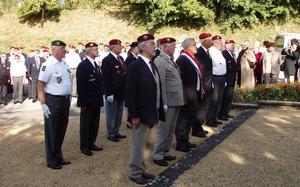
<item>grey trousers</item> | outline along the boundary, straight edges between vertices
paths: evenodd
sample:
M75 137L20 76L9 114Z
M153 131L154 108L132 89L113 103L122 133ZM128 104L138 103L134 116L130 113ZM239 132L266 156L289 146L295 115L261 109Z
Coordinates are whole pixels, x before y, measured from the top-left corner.
M141 124L139 128L132 128L132 139L130 151L130 160L129 173L129 177L133 178L137 178L141 176L144 172L143 165L143 159L144 151L148 136L149 136L150 130L148 126L143 124Z
M222 104L223 96L225 85L225 76L213 76L213 79L214 89L213 89L210 101L210 105L206 116L207 122L215 122L219 116L220 109Z
M7 94L7 86L5 85L0 85L0 102L5 101L5 98Z
M31 90L31 96L33 99L37 99L37 86L38 80L32 80L31 83L31 87L28 89Z
M278 74L266 73L264 74L264 78L265 84L269 85L267 84L277 84L279 75Z
M156 141L154 147L154 160L160 160L164 158L164 156L169 156L169 151L172 145L173 136L175 132L175 128L177 123L178 116L180 109L180 107L169 107L166 113L166 121L164 122L161 121L158 125L157 128L157 136Z
M28 97L31 98L32 98L32 81L30 80L28 80Z
M72 96L77 96L77 88L76 81L77 83L76 78L76 73L77 69L76 68L72 68L71 70L70 68L71 74L71 78L72 92Z
M47 94L46 95L46 103L49 108L51 113L48 118L44 118L45 144L46 154L46 158L47 164L54 164L63 159L63 157L61 149L67 128L68 124L69 116L70 101L70 97L62 97L54 96Z
M122 122L123 108L123 102L120 102L115 100L113 103L108 103L110 102L105 101L105 105L106 121L107 131L108 137L111 137L116 135L119 134L119 130Z
M22 77L12 77L13 81L13 95L14 101L17 101L22 102L23 100L23 80L24 76L20 76Z

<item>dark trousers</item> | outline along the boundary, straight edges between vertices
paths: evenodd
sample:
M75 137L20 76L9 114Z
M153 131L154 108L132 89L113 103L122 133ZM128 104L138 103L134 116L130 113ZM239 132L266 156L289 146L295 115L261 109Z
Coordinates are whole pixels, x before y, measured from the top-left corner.
M32 98L32 81L28 79L28 97L31 98Z
M234 86L229 86L225 87L224 91L222 107L221 107L219 116L224 116L228 115L230 110L233 98L234 90Z
M31 90L31 96L33 99L37 99L37 86L38 80L32 80L31 83L31 87L29 87L29 90Z
M254 74L255 78L255 81L257 85L261 85L262 83L262 73L256 73Z
M17 101L22 102L23 100L23 83L24 79L23 81L24 77L22 76L20 77L12 77L13 81L13 95L14 101Z
M225 76L213 76L212 80L214 85L210 101L210 105L206 116L207 122L214 123L219 115L219 113L221 106L223 98L223 94L225 85Z
M211 93L206 93L208 94L204 94L202 99L199 102L196 114L196 119L194 124L193 122L192 129L192 133L195 134L203 132L205 130L202 127L206 119L206 117L210 102Z
M100 107L95 107L97 108L87 108L85 111L81 110L80 117L80 149L85 149L85 148L89 149L92 145L94 145L97 138L99 126L100 116Z
M51 113L48 118L44 118L45 126L44 124L45 136L46 158L48 164L51 164L56 163L63 158L61 149L65 135L68 124L69 116L70 101L70 97L64 97L54 96L47 94L46 95L46 104L49 108Z
M186 146L189 141L189 134L192 126L195 122L196 116L197 105L193 106L185 105L181 107L180 110L176 126L175 130L175 134L176 138L177 146Z

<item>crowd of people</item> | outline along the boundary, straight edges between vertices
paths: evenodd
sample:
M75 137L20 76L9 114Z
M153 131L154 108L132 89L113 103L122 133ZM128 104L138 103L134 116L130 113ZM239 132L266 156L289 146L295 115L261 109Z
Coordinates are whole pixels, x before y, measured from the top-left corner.
M286 82L294 82L297 78L297 69L299 65L300 49L298 40L293 39L289 48L284 50L280 53L275 51L275 43L265 41L262 48L257 40L254 44L254 49L250 49L248 40L241 43L241 49L236 48L234 40L225 40L219 35L213 36L209 33L200 33L199 38L199 43L193 38L186 38L178 49L176 38L166 37L156 40L152 34L145 34L138 37L136 42L122 44L121 40L111 39L108 44L99 44L92 42L85 44L79 43L77 47L71 44L67 45L62 41L56 40L51 43L51 48L44 46L37 50L31 50L27 56L23 52L23 48L11 47L9 54L1 53L0 68L1 103L8 104L5 99L9 85L13 85L13 95L14 103L23 102L23 80L28 79L29 89L28 95L32 102L40 101L45 123L45 135L46 157L47 167L54 169L61 169L63 165L72 164L64 159L62 153L61 148L68 124L69 111L71 97L77 97L77 106L81 108L80 115L80 150L84 155L92 156L94 151L100 151L104 148L95 144L98 135L101 107L105 107L107 137L109 141L118 142L127 137L120 132L124 107L127 109L127 127L131 129L132 137L130 155L129 178L136 183L144 184L155 176L145 171L143 165L143 153L149 131L155 125L157 129L153 157L153 162L160 166L169 166L168 161L177 160L170 152L174 134L176 136L176 151L188 152L197 146L189 141L190 134L200 138L206 138L208 132L203 129L204 124L214 128L233 117L230 112L233 95L236 86L246 89L251 89L260 84L277 84L279 72L284 71Z

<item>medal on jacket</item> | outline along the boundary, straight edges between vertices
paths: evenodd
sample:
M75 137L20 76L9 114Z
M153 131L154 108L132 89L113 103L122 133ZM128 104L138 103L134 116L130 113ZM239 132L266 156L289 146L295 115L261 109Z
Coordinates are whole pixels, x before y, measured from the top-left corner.
M62 81L62 77L58 77L56 78L58 83L60 84Z

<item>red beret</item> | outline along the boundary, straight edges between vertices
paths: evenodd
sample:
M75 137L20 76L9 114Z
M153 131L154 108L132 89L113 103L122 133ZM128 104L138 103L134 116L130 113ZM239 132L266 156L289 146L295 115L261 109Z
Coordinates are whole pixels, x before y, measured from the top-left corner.
M73 44L69 44L69 48L71 48L75 49L76 48Z
M97 46L99 45L93 42L88 42L90 43L85 44L85 48L95 47L99 47Z
M215 40L221 40L223 38L221 36L217 35L213 36L212 38L213 42Z
M211 33L201 33L199 36L199 38L200 40L208 38L212 36Z
M137 38L137 42L140 42L138 43L150 40L154 40L154 36L151 34L144 34L142 35Z
M30 48L29 52L35 52L35 50L31 49Z
M226 39L225 44L234 44L235 43L234 40L227 40Z
M176 39L168 37L164 38L161 38L160 40L160 44L164 44L177 42L176 41Z
M117 39L113 39L109 41L109 45L111 46L112 45L116 45L121 44L121 41Z
M43 52L50 52L46 49L44 49Z

